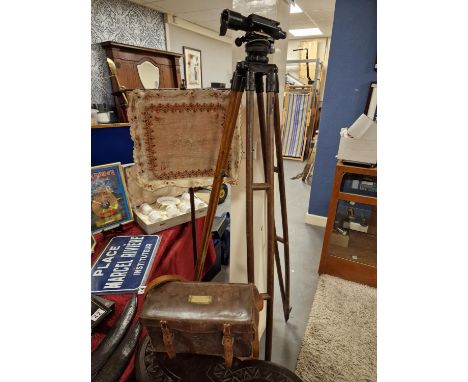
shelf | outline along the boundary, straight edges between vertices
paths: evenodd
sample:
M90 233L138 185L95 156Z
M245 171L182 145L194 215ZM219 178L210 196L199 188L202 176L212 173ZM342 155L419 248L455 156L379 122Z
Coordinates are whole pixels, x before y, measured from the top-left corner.
M377 167L363 167L355 165L346 164L345 165L341 159L337 164L337 170L344 174L356 174L372 176L376 177L377 175Z
M99 124L91 125L91 128L105 128L122 127L128 127L131 125L128 123L110 123L108 124Z
M377 198L375 197L367 196L356 194L344 192L339 192L338 195L337 199L349 201L359 203L376 206L377 204Z

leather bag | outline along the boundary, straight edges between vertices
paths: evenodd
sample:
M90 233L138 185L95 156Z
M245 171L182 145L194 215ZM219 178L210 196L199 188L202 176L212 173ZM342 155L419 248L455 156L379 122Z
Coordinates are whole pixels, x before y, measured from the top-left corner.
M140 316L140 320L145 326L148 332L154 352L166 352L169 358L174 358L177 353L185 353L215 355L223 356L228 367L232 365L233 357L244 359L258 358L259 352L258 324L259 318L259 313L263 308L263 300L254 284L233 284L172 281L177 279L170 276L163 276L160 280L156 279L152 284L148 285L144 302Z

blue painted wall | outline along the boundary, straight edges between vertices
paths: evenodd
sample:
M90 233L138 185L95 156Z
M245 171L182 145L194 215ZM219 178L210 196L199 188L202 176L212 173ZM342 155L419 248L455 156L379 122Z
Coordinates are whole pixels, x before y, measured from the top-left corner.
M129 126L125 126L121 127L97 128L91 129L91 165L94 166L116 162L120 162L123 164L133 163L133 142L131 138Z
M377 0L336 0L333 28L327 72L326 84L320 123L318 143L309 203L309 214L327 216L330 196L332 190L339 140L340 129L349 126L364 112L368 95L370 83L377 80L377 75L374 67L377 54Z

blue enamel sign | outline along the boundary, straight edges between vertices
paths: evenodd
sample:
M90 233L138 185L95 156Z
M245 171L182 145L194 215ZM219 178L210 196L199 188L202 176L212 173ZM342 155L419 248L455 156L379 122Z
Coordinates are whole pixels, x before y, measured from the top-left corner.
M160 242L160 236L156 235L142 235L140 236L117 236L111 239L108 244L94 264L91 271L91 293L97 294L120 293L143 293L147 277L149 272Z

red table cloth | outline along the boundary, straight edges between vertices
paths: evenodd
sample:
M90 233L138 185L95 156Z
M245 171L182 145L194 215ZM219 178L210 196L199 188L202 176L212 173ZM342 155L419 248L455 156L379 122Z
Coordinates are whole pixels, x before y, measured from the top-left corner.
M188 280L193 280L195 270L193 253L191 223L187 223L156 233L161 236L161 241L151 268L147 282L148 283L155 278L163 275L170 274L178 275ZM104 298L115 302L114 312L97 327L91 337L91 351L95 350L119 317L125 305L131 296L131 294L117 294L106 294L98 295ZM97 243L92 258L92 265L113 236L136 236L145 234L143 230L135 223L131 223L123 226L123 231L110 233L99 233L94 235ZM215 262L216 256L214 246L212 241L210 241L204 268L204 274L210 269ZM133 374L134 366L134 354L126 369L120 379L121 382L128 381ZM196 220L197 230L197 243L201 243L201 236L205 218L203 217ZM134 321L138 320L139 314L143 304L143 295L138 295L138 303L137 310ZM146 334L146 330L142 329L140 340Z

